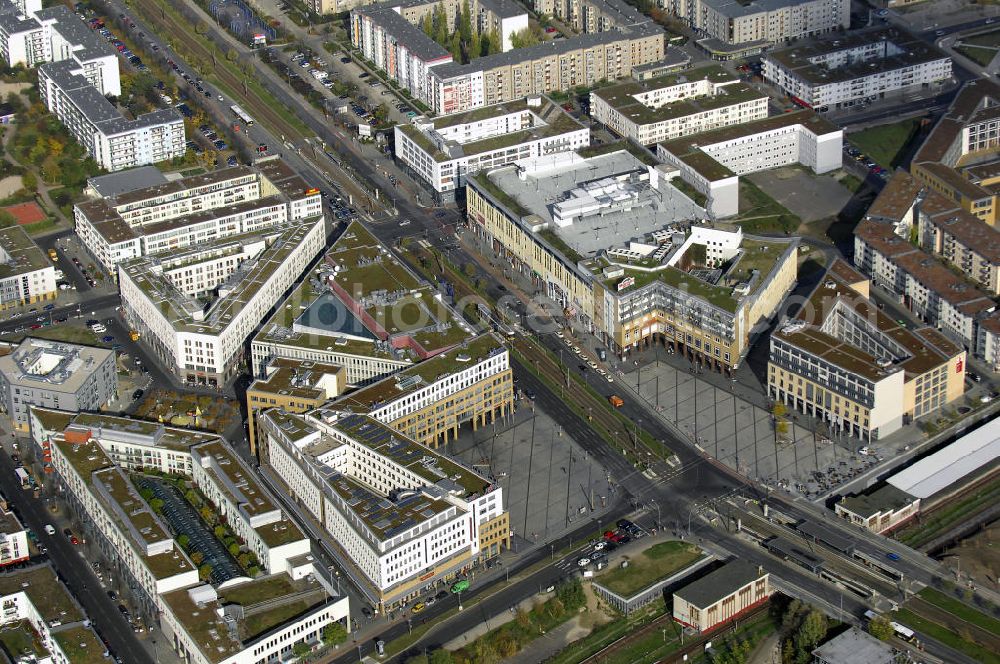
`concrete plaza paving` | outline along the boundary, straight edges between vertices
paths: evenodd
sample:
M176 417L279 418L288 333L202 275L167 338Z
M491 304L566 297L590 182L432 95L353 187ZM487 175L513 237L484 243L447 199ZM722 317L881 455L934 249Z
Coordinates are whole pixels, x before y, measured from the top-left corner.
M578 525L580 521L600 517L614 501L606 470L577 444L541 409L521 400L512 416L498 419L494 428L491 424L474 431L463 428L459 438L448 443L448 453L458 457L481 472L496 477L505 494L504 499L509 509L511 526L517 537L535 543L549 540Z

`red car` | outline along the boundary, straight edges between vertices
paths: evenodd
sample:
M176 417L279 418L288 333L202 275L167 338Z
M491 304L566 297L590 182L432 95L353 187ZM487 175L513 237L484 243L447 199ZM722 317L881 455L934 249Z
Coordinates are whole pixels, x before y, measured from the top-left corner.
M32 330L36 330L41 328L43 326L39 324L34 324L29 328Z
M546 33L551 34L556 32L557 31L556 28L552 27L547 27L545 30Z
M71 544L75 545L79 545L80 542L76 536L71 536L70 538Z
M604 534L604 539L610 541L617 543L621 542L623 538L618 534L613 531L608 530Z

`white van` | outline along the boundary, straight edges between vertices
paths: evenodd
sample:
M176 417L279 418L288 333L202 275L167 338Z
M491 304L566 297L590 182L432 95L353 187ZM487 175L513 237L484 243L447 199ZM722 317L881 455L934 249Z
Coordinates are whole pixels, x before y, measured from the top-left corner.
M98 324L92 326L91 329L95 334L102 334L108 330L103 324L98 323Z
M54 535L56 532L55 528L51 524L47 524L44 528L46 534L50 535Z

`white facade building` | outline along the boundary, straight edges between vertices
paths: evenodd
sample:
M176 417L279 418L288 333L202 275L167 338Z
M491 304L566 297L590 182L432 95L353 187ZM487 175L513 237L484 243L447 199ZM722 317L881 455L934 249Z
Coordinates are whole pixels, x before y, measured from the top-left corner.
M27 560L30 556L27 531L12 511L8 509L7 501L0 495L0 567L10 565Z
M284 162L275 157L258 163L253 167L237 166L168 182L119 192L109 197L97 197L74 205L74 219L78 236L105 268L113 272L121 261L199 247L227 237L252 233L283 226L288 222L317 217L322 214L322 204L318 189L312 188Z
M818 174L841 168L842 160L843 130L810 111L799 111L740 125L684 137L658 145L657 152L659 157L679 170L682 178L707 197L706 209L719 218L736 215L739 208L738 176L793 163L805 165Z
M14 226L0 230L0 310L55 299L57 294L55 267L42 249L38 247L23 228L19 226Z
M918 89L948 80L952 74L951 56L895 27L851 33L838 39L825 38L800 45L768 52L763 58L764 79L814 108L835 108L853 105L857 101L873 97L882 99L886 92L911 88Z
M762 41L774 44L828 33L837 29L850 27L850 15L851 3L847 0L757 0L753 2L745 2L741 0L665 0L659 4L673 14L687 21L692 28L701 33L727 44L739 44Z
M589 145L590 130L564 112L559 106L540 96L533 96L519 102L513 102L457 116L448 116L442 120L418 118L411 125L398 125L394 128L396 156L430 186L441 200L454 200L455 192L464 186L466 176L501 166L514 161L574 150Z
M632 81L613 86L599 88L590 93L590 113L592 117L623 137L633 139L644 146L726 126L759 120L767 117L768 97L743 83L716 65L639 82Z
M164 363L188 382L215 385L223 384L236 374L244 343L259 327L268 313L295 282L315 256L321 252L325 243L325 220L321 217L285 224L283 228L247 236L227 238L163 258L140 258L119 265L119 282L125 318L146 340ZM216 290L217 294L208 307L190 294ZM214 274L197 267L206 261L217 270ZM223 256L235 256L237 260L223 260Z
M38 70L40 96L48 108L67 128L101 167L112 172L167 160L183 155L186 149L183 119L175 109L151 111L132 120L126 119L85 76L85 69L71 59L42 65Z
M379 604L391 605L412 596L423 587L454 576L455 572L471 564L489 539L507 541L509 525L500 488L474 472L366 416L329 408L298 416L271 409L260 414L260 436L267 439L265 463L285 485L289 493L325 527L361 572ZM503 524L501 531L490 537L487 532L497 523Z

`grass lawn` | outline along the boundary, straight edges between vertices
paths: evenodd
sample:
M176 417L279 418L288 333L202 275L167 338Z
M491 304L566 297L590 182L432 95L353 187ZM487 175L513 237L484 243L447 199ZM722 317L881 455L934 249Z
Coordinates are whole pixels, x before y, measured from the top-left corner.
M105 348L110 348L111 344L102 342L100 337L85 329L64 324L57 324L51 326L43 327L39 329L21 333L7 333L0 336L5 341L19 341L28 336L65 342Z
M983 67L989 65L997 53L997 49L963 45L954 47L954 50Z
M984 664L1000 664L1000 656L975 643L964 639L950 629L923 618L906 609L900 609L894 613L894 619L906 626L916 630Z
M25 621L12 624L4 628L0 633L0 647L16 662L22 655L34 654L40 657L45 655L46 651L38 640L36 633L29 623Z
M916 119L908 119L901 122L874 127L850 134L849 141L883 168L892 169L899 165L899 161L908 144L913 140L919 130L920 122Z
M628 568L616 567L598 576L596 582L623 597L628 597L660 580L685 568L700 558L703 554L698 548L686 542L676 541L670 541L657 544L630 558Z
M786 208L748 179L741 176L739 180L739 214L723 221L739 225L746 233L793 233L801 223L801 219Z
M962 602L956 598L948 595L933 588L926 587L917 594L920 598L968 622L978 626L996 635L1000 635L1000 621Z
M961 38L961 43L965 45L983 46L990 47L1000 48L1000 30L995 30L985 33Z

